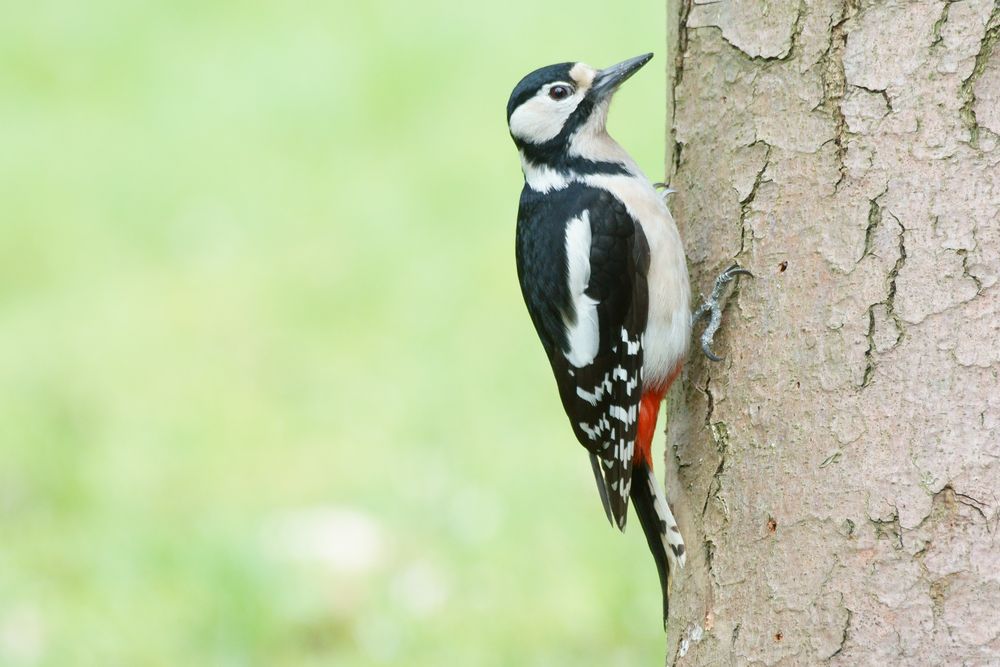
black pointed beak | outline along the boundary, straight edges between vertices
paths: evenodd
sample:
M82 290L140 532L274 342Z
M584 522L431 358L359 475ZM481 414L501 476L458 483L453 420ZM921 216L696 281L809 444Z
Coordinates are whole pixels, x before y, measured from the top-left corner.
M599 71L596 75L591 90L596 99L600 100L609 96L626 80L652 59L654 53L648 53L627 60Z

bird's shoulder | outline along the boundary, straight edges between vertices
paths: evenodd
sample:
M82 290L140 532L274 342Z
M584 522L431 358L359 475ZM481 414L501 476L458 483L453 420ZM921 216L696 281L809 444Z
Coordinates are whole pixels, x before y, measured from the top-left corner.
M570 181L565 187L544 191L534 190L526 184L522 190L519 203L518 222L535 226L552 226L563 227L571 220L585 211L589 212L592 225L607 233L629 234L631 225L635 223L621 199L612 191L577 181Z
M595 326L599 329L600 347L604 349L619 338L619 329L634 300L635 270L644 268L636 263L636 251L646 249L641 228L618 197L610 191L578 182L572 182L566 187L545 192L536 191L526 185L521 196L517 225L516 252L518 274L527 308L549 356L569 349L566 324L575 321L580 294L573 294L567 279L572 264L581 264L579 253L583 253L586 278L585 295L597 305ZM578 253L574 258L567 253Z

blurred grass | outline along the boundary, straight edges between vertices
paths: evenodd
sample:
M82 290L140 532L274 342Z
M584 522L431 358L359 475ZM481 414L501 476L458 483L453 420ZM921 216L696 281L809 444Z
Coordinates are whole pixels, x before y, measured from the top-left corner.
M511 248L520 174L504 122L504 105L514 82L536 66L578 58L600 66L652 49L660 58L626 86L612 113L612 130L654 178L663 171L663 3L649 1L628 9L606 2L409 3L223 2L129 3L125 2L11 4L0 23L0 665L639 665L663 660L656 576L637 527L621 538L604 521L582 450L574 442L518 293ZM374 551L362 566L341 567L275 543L275 530L317 508L347 510L375 531Z

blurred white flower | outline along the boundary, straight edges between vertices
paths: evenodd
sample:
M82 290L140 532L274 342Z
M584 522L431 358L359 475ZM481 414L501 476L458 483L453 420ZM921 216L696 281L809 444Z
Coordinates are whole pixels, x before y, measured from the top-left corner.
M372 517L357 510L340 507L321 507L291 511L278 515L267 522L261 535L267 552L281 558L322 564L336 574L359 574L369 572L380 565L385 556L385 545L384 532Z

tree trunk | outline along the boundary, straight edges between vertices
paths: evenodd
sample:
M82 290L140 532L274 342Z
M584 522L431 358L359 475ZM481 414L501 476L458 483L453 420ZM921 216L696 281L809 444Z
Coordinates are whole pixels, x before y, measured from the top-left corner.
M994 0L867 2L836 0L744 0L681 7L675 80L673 208L685 238L695 290L708 291L712 276L736 258L756 274L732 295L716 348L727 359L715 365L693 350L683 389L674 396L668 417L668 455L679 476L667 485L689 548L689 565L674 583L667 663L681 665L777 664L912 665L1000 664L1000 285L1000 6Z

